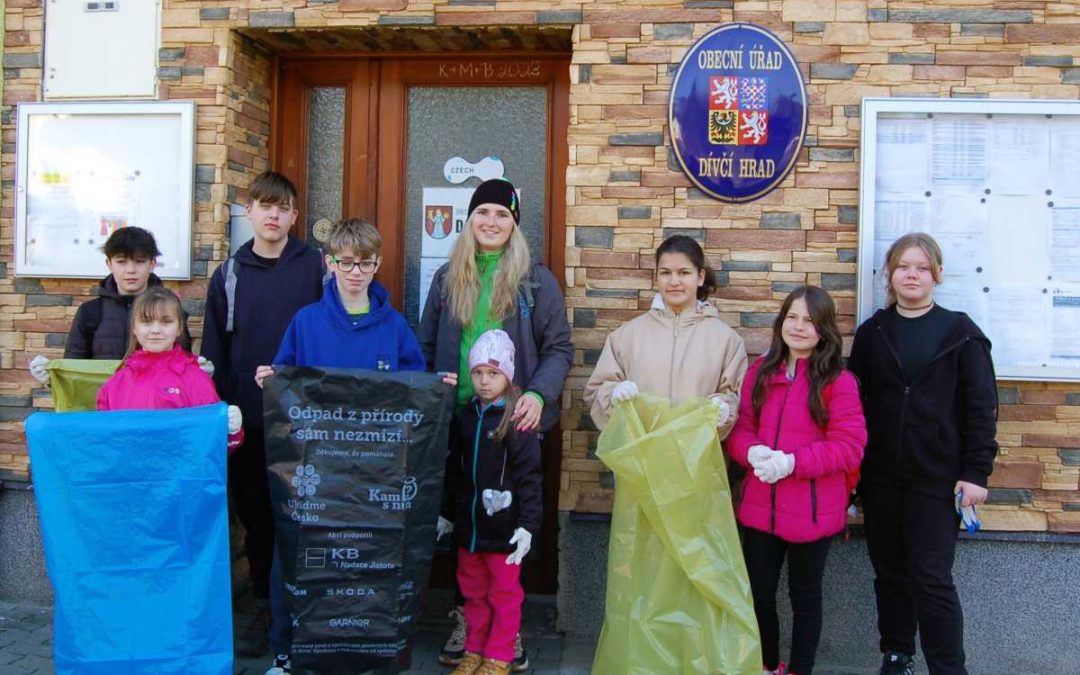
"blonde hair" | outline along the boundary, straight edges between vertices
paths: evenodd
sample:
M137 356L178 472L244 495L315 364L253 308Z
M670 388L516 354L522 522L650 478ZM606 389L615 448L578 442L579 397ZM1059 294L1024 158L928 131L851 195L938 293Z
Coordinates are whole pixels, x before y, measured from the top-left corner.
M327 242L327 250L332 255L356 252L363 257L380 256L382 242L380 234L375 226L361 218L347 218L337 221L331 230Z
M918 247L925 253L931 264L931 271L934 282L940 285L943 260L941 249L935 240L928 234L921 232L913 232L901 236L889 247L885 257L885 268L883 272L887 293L886 307L898 302L891 281L893 273L899 266L901 257L909 248Z
M182 306L179 298L174 292L163 286L152 286L138 296L133 303L129 323L128 346L123 358L123 366L132 353L141 347L135 334L134 329L135 323L140 320L147 322L152 321L170 313L174 316L178 324L177 342L185 336L185 329Z
M458 237L451 252L447 277L447 291L452 317L463 326L471 324L475 316L481 287L479 271L476 264L477 246L471 225L474 218L471 214L464 225L468 235ZM493 277L489 314L491 318L500 321L510 316L514 309L519 287L528 273L531 261L528 245L518 225L514 225Z

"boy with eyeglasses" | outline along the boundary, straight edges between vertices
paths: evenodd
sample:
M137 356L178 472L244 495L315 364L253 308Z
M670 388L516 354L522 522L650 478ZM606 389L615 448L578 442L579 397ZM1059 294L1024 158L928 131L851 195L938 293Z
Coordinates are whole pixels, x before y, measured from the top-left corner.
M326 282L321 300L300 310L290 323L272 364L279 365L368 369L387 371L426 371L425 361L416 338L404 317L390 305L388 292L374 277L380 266L381 237L374 226L358 217L338 221L330 232L325 260L333 278ZM279 562L276 557L271 584L271 620L270 645L277 658L265 675L282 675L290 672L291 624L285 605L285 590ZM266 378L273 375L273 366L263 365L256 370L255 379L261 388Z
M246 210L254 235L213 273L207 295L201 354L216 365L214 380L221 399L242 409L246 443L228 459L228 492L245 531L245 550L256 607L254 618L235 638L236 653L247 656L261 656L267 652L269 621L269 579L273 553L274 525L267 478L263 426L262 393L254 381L255 367L272 359L293 316L301 308L319 300L322 294L324 270L320 253L289 233L298 216L296 188L286 176L273 172L263 172L250 184Z

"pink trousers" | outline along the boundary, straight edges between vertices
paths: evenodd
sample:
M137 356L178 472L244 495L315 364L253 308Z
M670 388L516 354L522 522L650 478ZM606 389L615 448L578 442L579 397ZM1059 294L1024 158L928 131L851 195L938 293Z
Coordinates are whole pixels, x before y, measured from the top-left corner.
M521 609L524 593L520 583L520 565L506 565L507 553L472 553L463 548L459 548L457 577L460 589L465 599L464 612L467 626L465 650L501 661L512 661L514 656L514 640L520 629Z

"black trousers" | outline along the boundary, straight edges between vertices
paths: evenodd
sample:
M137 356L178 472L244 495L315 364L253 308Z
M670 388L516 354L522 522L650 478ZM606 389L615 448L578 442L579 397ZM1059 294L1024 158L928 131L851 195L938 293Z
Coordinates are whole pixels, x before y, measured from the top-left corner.
M779 626L776 604L776 598L780 573L786 554L788 565L788 585L793 614L792 642L789 666L790 672L805 675L812 673L822 626L822 582L828 551L833 537L806 543L790 543L773 535L750 528L742 528L743 547L760 635L764 669L775 670L779 664Z
M228 492L239 519L245 529L245 554L249 563L251 580L255 598L269 599L269 581L273 554L274 532L274 521L270 502L263 432L261 428L254 430L245 429L245 443L228 459Z
M881 650L915 654L915 635L918 630L923 651L931 675L966 675L963 641L963 615L952 575L955 548L959 530L959 519L952 501L926 496L897 487L864 483L860 491L863 500L868 550L876 575L874 584L876 597Z

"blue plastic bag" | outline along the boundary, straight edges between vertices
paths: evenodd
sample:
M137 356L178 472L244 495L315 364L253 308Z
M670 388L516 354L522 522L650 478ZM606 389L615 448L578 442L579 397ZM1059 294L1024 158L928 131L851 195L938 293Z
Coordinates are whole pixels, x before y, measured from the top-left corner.
M226 494L226 408L224 404L176 410L57 413L36 413L25 421L48 574L54 589L54 655L57 674L231 674L233 666L229 540Z

